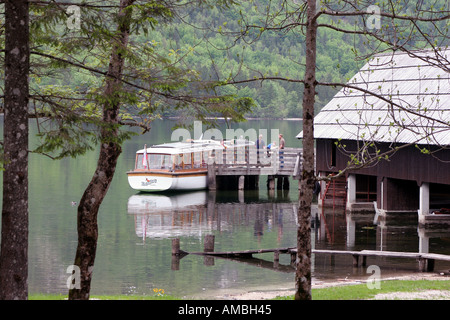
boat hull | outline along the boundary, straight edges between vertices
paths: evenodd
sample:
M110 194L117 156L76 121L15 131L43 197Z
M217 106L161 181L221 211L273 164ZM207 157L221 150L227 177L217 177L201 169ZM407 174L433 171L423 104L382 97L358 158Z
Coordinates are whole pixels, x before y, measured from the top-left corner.
M207 172L203 171L186 173L177 173L169 172L165 173L137 172L133 171L128 173L128 181L131 188L143 192L158 192L172 190L201 190L207 188Z

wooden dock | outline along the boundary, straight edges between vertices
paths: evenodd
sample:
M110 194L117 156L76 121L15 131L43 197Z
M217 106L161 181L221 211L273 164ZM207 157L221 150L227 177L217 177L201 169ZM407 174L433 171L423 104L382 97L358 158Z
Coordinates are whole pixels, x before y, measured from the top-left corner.
M450 255L437 254L431 253L405 252L386 251L366 250L357 251L335 250L329 250L313 249L311 254L343 255L352 256L352 261L353 267L367 266L367 257L405 258L410 259L415 259L418 263L418 270L422 272L432 272L434 269L435 261L450 261ZM234 251L214 251L214 235L206 235L204 245L204 251L200 252L187 252L180 250L179 239L173 239L172 244L172 254L173 258L182 257L189 254L200 255L211 258L216 257L234 259L241 259L247 261L250 259L254 259L253 255L267 253L273 253L273 269L279 269L279 258L280 254L289 254L291 258L291 266L294 267L297 259L297 247L290 247L267 249L261 249Z
M217 179L222 179L226 181L224 184L228 185L232 184L230 177L237 177L238 189L253 189L258 188L259 176L268 176L268 189L275 189L275 179L279 179L278 187L289 188L289 186L287 178L291 177L297 180L301 169L301 159L302 149L298 148L286 148L279 150L246 150L239 154L233 154L231 155L226 152L216 156L208 162L208 186L210 190L216 190L219 184Z

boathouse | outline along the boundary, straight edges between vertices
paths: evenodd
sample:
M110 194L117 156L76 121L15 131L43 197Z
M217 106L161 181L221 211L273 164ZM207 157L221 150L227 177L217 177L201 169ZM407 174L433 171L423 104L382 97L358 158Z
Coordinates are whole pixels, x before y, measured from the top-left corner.
M442 50L415 51L411 53L393 52L375 56L363 66L359 72L334 97L316 116L314 122L314 134L316 141L316 173L320 176L338 174L341 170L345 170L343 177L345 198L343 202L349 212L364 211L378 212L382 217L417 218L420 225L427 227L450 226L450 49ZM326 194L329 185L322 181L321 199L331 196ZM336 196L340 193L333 189ZM297 137L302 138L302 132Z

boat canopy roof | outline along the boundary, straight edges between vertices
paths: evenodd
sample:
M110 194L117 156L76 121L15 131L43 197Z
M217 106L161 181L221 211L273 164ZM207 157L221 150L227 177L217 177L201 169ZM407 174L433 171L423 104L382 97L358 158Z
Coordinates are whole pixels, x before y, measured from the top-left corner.
M254 142L249 142L248 140L240 139L234 140L227 140L223 142L224 143L214 140L193 140L185 142L173 142L160 144L151 146L147 148L147 153L160 154L174 154L187 153L207 151L214 150L222 150L231 147L242 147L252 145L254 145ZM138 153L144 153L144 148L135 152Z

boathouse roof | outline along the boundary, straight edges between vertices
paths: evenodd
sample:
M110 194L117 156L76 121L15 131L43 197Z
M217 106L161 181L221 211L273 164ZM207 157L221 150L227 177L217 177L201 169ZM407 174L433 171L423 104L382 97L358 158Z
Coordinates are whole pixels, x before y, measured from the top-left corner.
M440 145L450 145L450 49L437 51L431 50L408 53L398 52L375 56L363 66L359 72L334 97L317 115L314 120L314 135L316 139L335 139ZM297 138L303 137L301 131Z

